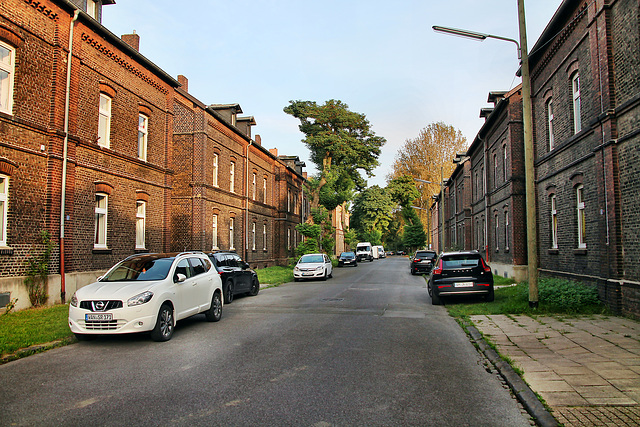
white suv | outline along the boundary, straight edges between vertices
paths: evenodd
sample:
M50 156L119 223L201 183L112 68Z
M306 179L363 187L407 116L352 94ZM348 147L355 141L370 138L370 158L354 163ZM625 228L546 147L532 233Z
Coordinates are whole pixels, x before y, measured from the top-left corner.
M166 341L171 339L176 321L200 313L204 313L208 321L216 322L220 320L223 308L221 279L206 254L195 252L181 253L147 254L132 255L114 266L96 282L78 289L71 298L69 310L69 327L79 340L90 339L93 335L144 332L151 332L151 338L156 341Z

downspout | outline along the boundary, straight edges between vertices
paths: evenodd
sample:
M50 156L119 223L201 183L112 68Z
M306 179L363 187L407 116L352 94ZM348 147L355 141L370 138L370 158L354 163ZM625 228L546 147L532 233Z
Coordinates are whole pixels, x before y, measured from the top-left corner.
M249 169L249 147L253 144L253 140L250 141L246 148L246 154L245 158L246 162L246 181L245 190L246 194L245 199L245 246L244 261L249 263L248 259L249 249L248 250L249 230Z
M80 10L75 8L74 16L70 23L69 36L69 43L67 63L66 88L65 98L64 127L63 160L61 187L61 203L60 226L60 264L61 286L61 302L65 304L66 296L65 265L64 261L65 257L64 255L65 251L64 241L65 235L65 223L66 186L67 164L69 129L69 115L70 93L70 87L71 71L73 48L73 40L74 26L75 22L78 18Z

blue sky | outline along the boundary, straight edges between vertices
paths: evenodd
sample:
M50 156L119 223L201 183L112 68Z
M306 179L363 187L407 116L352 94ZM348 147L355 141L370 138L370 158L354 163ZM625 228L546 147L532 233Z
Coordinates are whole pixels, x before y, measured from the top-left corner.
M296 155L305 161L310 175L315 172L296 120L282 111L290 100L312 100L321 104L330 99L338 99L348 104L351 110L365 114L377 134L388 139L380 157L381 165L368 183L384 186L398 148L431 123L441 121L460 130L470 144L483 123L479 116L480 108L487 107L487 96L490 91L509 90L521 82L514 74L519 66L515 44L491 39L481 42L435 33L431 27L437 25L466 29L518 39L517 0L388 0L249 0L242 2L211 0L184 0L180 2L164 0L116 0L116 5L104 6L102 24L118 36L136 31L140 36L140 52L174 78L181 74L189 78L189 92L206 104L239 103L245 116L254 116L257 123L252 135L261 134L263 147L278 149L279 154ZM559 6L562 0L529 0L525 2L528 44L531 49Z

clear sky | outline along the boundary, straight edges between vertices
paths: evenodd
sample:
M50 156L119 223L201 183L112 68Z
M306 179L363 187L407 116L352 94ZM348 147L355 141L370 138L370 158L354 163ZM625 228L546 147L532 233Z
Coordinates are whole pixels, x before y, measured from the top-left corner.
M140 38L140 52L174 78L181 74L189 78L189 92L205 104L239 103L245 116L253 116L257 123L252 132L260 135L264 148L278 148L279 154L298 156L307 163L307 173L316 173L295 118L282 112L291 100L311 100L321 104L330 99L338 99L349 105L351 111L366 114L376 134L387 139L380 158L381 165L368 183L384 186L398 148L430 124L441 121L460 130L470 144L484 122L479 117L480 108L488 107L487 98L489 91L509 90L521 82L515 75L519 65L515 44L491 39L480 42L433 32L432 25L461 28L519 40L516 0L247 0L242 2L214 0L116 0L116 4L103 7L103 25L118 36L136 31ZM559 6L562 0L525 0L528 45L531 49Z

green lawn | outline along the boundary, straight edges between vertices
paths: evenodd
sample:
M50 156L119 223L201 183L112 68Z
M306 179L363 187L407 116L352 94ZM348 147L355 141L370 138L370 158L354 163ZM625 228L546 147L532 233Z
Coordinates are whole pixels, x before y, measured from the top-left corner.
M293 271L292 267L273 266L265 268L256 270L258 277L260 283L275 286L285 283L293 281Z

